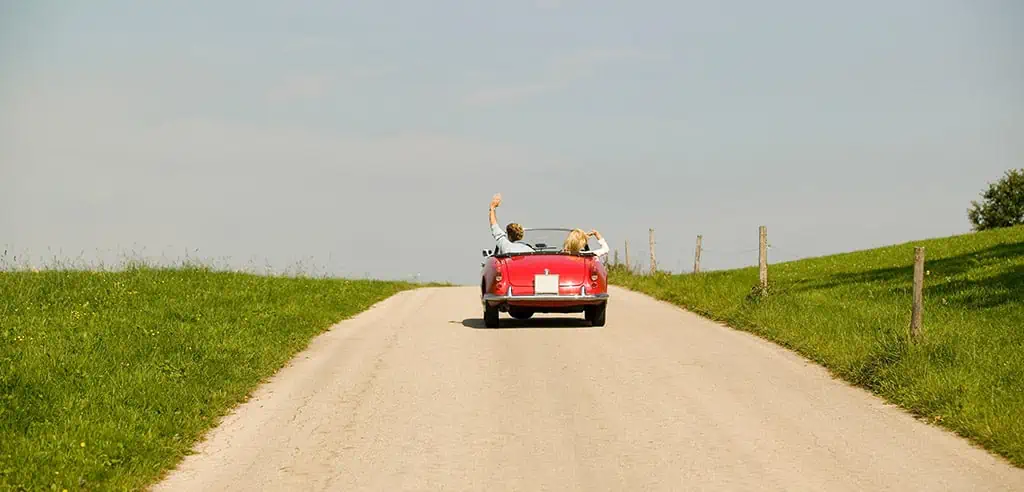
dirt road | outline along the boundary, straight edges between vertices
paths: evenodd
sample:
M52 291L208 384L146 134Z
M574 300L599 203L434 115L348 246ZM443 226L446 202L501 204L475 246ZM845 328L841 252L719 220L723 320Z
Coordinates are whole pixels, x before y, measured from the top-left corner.
M324 334L210 435L156 490L588 490L1024 490L1024 473L949 434L917 421L860 390L831 379L825 371L784 350L745 333L731 330L638 294L614 289L606 327L591 328L579 317L563 316L519 322L503 318L502 329L484 329L476 288L445 288L410 291L392 298Z

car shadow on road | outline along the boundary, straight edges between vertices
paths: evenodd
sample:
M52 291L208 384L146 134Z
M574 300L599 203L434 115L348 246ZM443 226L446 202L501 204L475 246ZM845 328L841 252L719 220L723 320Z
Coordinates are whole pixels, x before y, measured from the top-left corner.
M500 319L498 328L488 328L482 318L468 318L461 321L462 325L469 328L485 330L502 329L597 329L601 328L592 326L590 322L580 318L558 317L537 317L524 320L503 317ZM450 323L457 323L455 320Z

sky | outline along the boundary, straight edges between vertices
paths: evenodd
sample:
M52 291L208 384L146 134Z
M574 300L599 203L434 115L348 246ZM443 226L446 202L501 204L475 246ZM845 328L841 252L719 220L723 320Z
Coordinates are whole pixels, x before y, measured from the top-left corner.
M757 265L758 226L768 227L770 263L970 232L966 210L988 184L1024 162L1024 4L1013 0L927 0L840 2L530 0L510 1L181 1L177 2L0 0L0 247L40 267L55 259L111 263L127 257L174 262L192 258L219 267L478 284L482 250L493 246L485 210L493 193L503 193L497 219L530 227L596 227L622 256L626 240L634 262L647 263L649 229L654 229L659 267L688 272L697 234L704 236L704 270Z

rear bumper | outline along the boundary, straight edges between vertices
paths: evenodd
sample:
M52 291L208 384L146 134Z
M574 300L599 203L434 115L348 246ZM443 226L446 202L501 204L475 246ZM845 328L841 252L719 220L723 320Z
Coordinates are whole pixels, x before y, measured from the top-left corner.
M487 293L482 296L482 302L489 305L500 305L505 304L516 305L520 304L527 305L578 305L597 304L605 302L609 299L609 295L606 293L578 295L501 295Z

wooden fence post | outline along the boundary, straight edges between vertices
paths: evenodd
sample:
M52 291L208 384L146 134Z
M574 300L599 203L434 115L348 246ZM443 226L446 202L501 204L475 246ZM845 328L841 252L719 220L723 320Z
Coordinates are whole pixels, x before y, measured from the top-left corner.
M760 226L759 231L759 279L761 287L763 288L767 287L768 281L767 249L767 237L766 226Z
M628 243L628 239L626 240L625 241L625 267L628 272L633 273L630 267L630 259Z
M693 273L700 273L700 264L702 245L702 236L698 235L696 240L695 255Z
M655 241L654 240L654 230L652 227L649 231L650 255L650 273L653 274L656 272Z
M921 335L923 320L923 292L925 252L925 247L915 247L914 262L913 295L913 302L910 329L911 339L918 339Z

